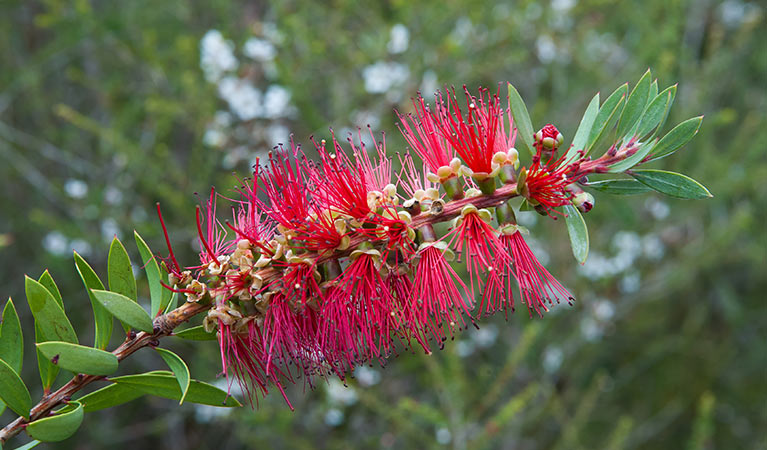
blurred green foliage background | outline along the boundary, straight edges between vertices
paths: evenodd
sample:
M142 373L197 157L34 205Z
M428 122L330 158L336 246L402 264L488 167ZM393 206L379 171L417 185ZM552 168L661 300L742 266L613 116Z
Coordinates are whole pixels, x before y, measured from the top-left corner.
M702 130L686 149L655 165L691 175L712 190L713 200L680 201L649 194L633 197L598 195L595 209L586 216L593 244L589 262L580 268L572 258L563 224L522 214L535 233L538 254L579 299L573 308L558 308L544 319L530 319L525 312L484 320L481 330L469 330L431 357L405 352L382 367L363 368L345 391L336 381L288 391L297 411L291 413L278 394L261 401L257 410L224 411L148 398L88 417L73 439L49 447L62 448L397 448L630 449L767 448L767 310L767 226L767 9L760 2L699 0L407 1L177 1L4 0L0 6L0 294L14 297L29 337L33 322L23 300L23 274L37 275L48 267L62 290L69 314L84 341L92 334L90 305L70 258L74 248L104 275L108 242L117 233L135 255L131 234L135 227L157 252L164 247L153 203L160 201L181 261L194 264L194 192L206 192L212 184L225 194L260 156L293 133L297 142L307 144L309 135L327 136L331 124L339 135L367 124L386 133L390 152L405 148L396 130L393 109L408 110L409 99L420 89L426 96L442 85L492 86L510 80L522 92L537 128L551 121L570 137L590 97L599 89L603 96L625 81L634 82L650 66L662 86L680 82L670 124L705 113ZM188 359L194 377L213 381L220 369L215 343L166 343ZM121 374L159 368L159 357L144 351L122 366ZM36 369L28 337L24 377L34 385Z

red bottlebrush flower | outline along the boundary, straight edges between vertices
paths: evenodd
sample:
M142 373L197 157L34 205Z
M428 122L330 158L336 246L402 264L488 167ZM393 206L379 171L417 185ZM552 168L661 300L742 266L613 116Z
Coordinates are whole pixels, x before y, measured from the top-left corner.
M436 115L432 113L437 127L442 135L459 154L468 168L475 172L490 174L493 170L492 163L493 155L500 150L506 151L505 145L498 146L503 115L498 94L491 95L487 89L480 89L478 97L472 96L464 85L466 97L466 113L463 112L455 95L448 92L446 107L439 109Z
M420 191L424 192L429 189L433 188L438 189L438 184L428 181L426 165L423 165L421 169L416 169L412 155L407 151L404 156L398 154L399 159L401 166L401 170L397 177L398 184L404 191L407 196L402 199L407 200L416 197L416 192ZM445 194L439 193L440 198Z
M311 171L311 180L314 187L315 200L319 201L323 208L328 209L335 213L346 215L358 220L364 219L371 211L368 201L368 189L360 169L350 161L340 145L333 135L332 141L333 147L333 152L326 151L326 141L314 142L322 162L321 167Z
M573 195L565 188L573 182L567 176L572 166L564 163L566 158L566 154L555 160L554 153L561 140L561 135L553 125L549 124L536 134L536 153L533 157L533 162L528 171L526 180L527 190L527 197L533 199L542 206L544 210L550 213L556 208L570 203ZM544 162L545 153L551 156ZM554 142L551 147L545 147L549 142ZM558 136L557 140L552 140L551 135ZM538 137L545 135L542 139Z
M253 201L259 204L269 218L286 229L293 230L305 222L310 210L310 203L308 197L306 169L302 166L299 154L300 148L293 143L291 138L290 153L281 145L269 154L269 162L266 170L257 168L256 178L263 184L263 190L269 201L267 205L254 196Z
M542 315L541 310L548 311L547 303L551 304L553 300L559 303L562 299L571 304L574 299L567 289L558 282L540 263L532 252L519 231L516 231L510 235L504 234L499 238L514 263L514 274L520 289L521 300L526 304L532 316L533 309L538 315Z
M455 151L448 141L440 132L438 119L444 115L440 112L443 107L441 93L435 94L436 114L430 109L420 94L413 101L415 114L403 115L397 112L400 123L398 127L409 145L419 156L427 168L434 173L437 173L440 167L449 166L455 155Z
M323 319L330 326L325 332L326 337L335 341L332 345L345 355L345 360L361 362L386 357L391 351L391 335L399 326L400 318L393 298L380 274L377 260L380 256L377 251L371 250L366 251L356 250L361 252L337 279L338 287L333 297L327 297L323 307Z
M198 232L198 236L200 240L200 260L203 265L212 263L217 264L223 263L219 258L225 258L233 246L233 243L226 240L226 230L216 218L216 206L215 189L212 188L206 207L205 218L205 231L203 231L203 224L200 215L200 209L198 206L196 212L196 217Z
M445 249L441 249L439 242L424 247L418 254L419 258L416 267L413 282L412 295L405 310L407 319L411 327L415 329L415 335L420 337L422 333L432 337L441 347L448 335L453 336L453 331L457 325L460 329L465 328L464 314L470 317L469 308L464 300L467 291L466 287L447 261L444 253ZM430 352L426 340L421 338L419 341L426 351Z
M451 231L452 237L449 245L454 247L458 253L460 258L465 258L466 266L470 276L470 290L473 297L475 290L475 285L480 286L483 275L495 271L497 264L510 261L505 249L499 240L494 229L484 220L490 217L482 218L480 214L489 216L489 212L485 210L479 211L472 205L467 205L461 213L457 226ZM480 311L484 303L489 301L496 302L495 298L487 298L483 295L480 306ZM485 290L484 295L496 295L499 291L493 290Z
M350 145L358 167L368 191L384 191L387 185L391 184L391 160L387 157L386 148L385 134L382 133L382 140L377 142L371 128L368 127L376 152L376 158L372 160L363 141L361 131L359 131L358 136L359 144L356 146L351 136L347 139Z
M258 399L258 393L264 396L268 393L268 386L272 383L278 388L289 407L293 409L280 381L282 374L278 369L273 371L272 375L267 374L265 369L267 356L264 352L263 339L259 326L251 319L238 330L234 323L227 323L219 318L218 323L219 331L218 335L223 371L230 383L230 389L232 380L236 379L241 389L252 403L254 398Z

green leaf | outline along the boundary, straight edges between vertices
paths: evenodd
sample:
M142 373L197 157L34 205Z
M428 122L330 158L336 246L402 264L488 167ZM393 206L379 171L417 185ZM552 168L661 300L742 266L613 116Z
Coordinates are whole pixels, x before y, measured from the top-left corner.
M84 346L63 342L50 341L37 344L37 348L49 359L57 359L55 364L64 369L76 373L80 373L92 375L108 375L116 371L118 367L118 361L115 355L106 351Z
M626 83L615 90L604 102L600 108L593 125L588 140L587 153L593 150L598 139L610 129L619 116L623 103L628 92L628 84Z
M659 126L661 121L665 121L674 99L676 91L676 84L666 89L660 94L653 98L648 105L640 121L635 134L640 137L644 136L648 134Z
M574 136L571 146L568 151L565 159L563 165L569 163L571 159L575 158L579 150L586 150L590 134L598 113L599 111L599 103L600 95L598 92L592 99L587 107Z
M654 150L653 157L653 161L669 155L673 153L692 139L699 131L704 116L699 116L687 120L679 124L675 127L659 141Z
M644 169L646 170L635 170L630 173L637 181L661 193L674 197L686 199L697 199L713 197L707 189L703 185L691 178L681 174L662 170Z
M595 189L601 192L617 195L630 195L643 193L651 191L651 189L643 184L633 179L610 179L600 181L592 182L586 185L587 187Z
M29 450L35 447L42 442L38 440L34 440L22 446L16 448L15 450Z
M129 386L148 394L179 401L181 399L182 393L176 378L170 372L150 372L148 373L111 378L113 382ZM240 402L230 396L224 391L209 384L192 379L184 401L214 406L237 407L241 406Z
M132 270L130 259L126 249L115 236L110 247L108 258L108 280L109 288L112 292L116 292L134 301L137 301L137 291L135 279ZM123 322L122 325L127 334L130 330L129 325Z
M0 399L12 410L17 414L29 419L29 413L32 402L30 394L17 372L7 363L4 360L0 360Z
M639 144L639 147L635 153L621 161L618 162L612 165L608 168L608 172L613 173L620 173L633 167L644 159L652 150L658 141L653 141L651 142L643 143Z
M87 290L94 314L95 328L95 347L103 350L107 348L112 333L113 325L113 317L95 297L91 290L104 290L104 286L96 273L84 259L79 254L75 252L74 257L76 268Z
M174 374L181 390L181 396L179 404L183 404L189 388L191 379L190 373L187 364L177 355L169 350L161 348L154 348L160 355Z
M23 358L23 336L20 321L16 310L11 298L9 298L2 312L2 320L0 323L0 359L4 361L15 371L21 373Z
M211 332L207 332L202 325L198 326L192 327L179 331L173 333L174 336L187 340L202 341L216 340L216 334Z
M148 333L153 333L153 326L152 319L140 305L131 299L121 294L115 292L99 290L92 290L93 294L96 298L108 311L122 322L129 326Z
M634 126L641 117L648 103L648 98L650 93L651 79L651 72L649 68L639 80L629 96L618 123L617 133L618 139L622 139Z
M26 428L27 433L32 437L43 442L55 442L64 440L72 436L80 426L83 420L84 414L83 406L75 400L52 416L40 419L29 424Z
M172 292L170 298L170 299L163 313L166 314L174 309L178 306L178 302L179 294L176 292Z
M518 137L520 137L524 147L532 157L536 153L533 144L533 140L534 130L526 107L519 93L513 85L509 82L508 87L510 104L513 120L518 132Z
M659 90L658 84L658 80L656 78L651 84L649 93L648 102L655 98L658 94Z
M52 340L69 342L74 343L78 342L75 332L64 311L48 290L42 284L27 276L25 280L25 288L28 304L37 324L40 324L41 337L43 341L48 341Z
M138 390L128 385L120 384L111 384L80 398L77 401L83 404L85 412L92 412L126 403L145 395L143 391Z
M63 300L60 292L48 270L45 270L39 279L38 282L44 286L51 294L60 306L64 309Z
M36 357L42 386L45 392L48 392L53 384L60 370L58 366L54 364L38 350L36 348ZM40 324L35 322L34 326L35 332L35 342L41 342L45 341Z
M163 293L164 289L160 282L162 280L160 269L150 249L146 243L135 230L134 235L144 269L146 273L150 291L151 306L150 311L150 316L153 317L157 316L159 312L163 310L168 303L163 303L164 296Z
M589 250L589 238L587 228L584 220L578 209L572 205L564 205L565 215L565 220L570 239L573 255L580 264L584 264L587 258Z
M115 237L111 244L108 259L108 281L110 290L116 292L136 301L137 297L137 291L136 284L132 269L130 258L123 244Z

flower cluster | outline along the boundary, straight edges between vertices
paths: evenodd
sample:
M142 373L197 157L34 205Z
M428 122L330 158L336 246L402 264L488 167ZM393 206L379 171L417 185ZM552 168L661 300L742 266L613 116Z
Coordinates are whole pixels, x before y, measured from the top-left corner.
M428 353L481 316L514 310L515 294L531 314L541 315L553 303L572 302L573 296L541 265L525 241L526 230L517 224L510 199L520 197L546 215L574 199L572 184L588 173L588 159L556 157L563 137L552 124L533 135L536 152L530 165L520 169L519 152L514 148L517 132L508 103L486 89L473 96L464 86L465 100L459 100L454 90L438 93L432 107L419 94L410 113L398 114L402 134L412 150L399 157L400 170L394 170L383 138L379 142L371 130L372 145L365 145L362 133L343 144L332 133L329 140L312 140L320 161L310 161L298 145L277 146L264 164L257 165L252 180L241 181L230 221L217 221L215 192L196 216L201 248L200 264L182 271L172 254L169 266L171 287L191 301L212 304L204 323L207 330L217 332L225 375L234 375L249 394L266 393L272 385L282 392L284 384L301 378L310 384L314 375L346 377L359 364L382 361L398 349L417 347ZM450 230L440 237L433 225L451 220ZM464 284L453 264L464 264L469 275ZM424 162L419 169L415 157Z

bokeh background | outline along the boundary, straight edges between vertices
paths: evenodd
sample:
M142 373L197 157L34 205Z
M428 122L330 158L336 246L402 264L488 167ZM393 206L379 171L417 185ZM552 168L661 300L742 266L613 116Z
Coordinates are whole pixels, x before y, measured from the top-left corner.
M767 310L767 226L767 10L761 2L700 0L402 1L180 1L3 0L0 13L0 295L14 297L29 337L33 323L23 295L23 274L38 275L47 267L59 283L69 313L84 342L92 333L90 305L73 265L71 250L78 250L104 278L108 243L117 234L135 256L131 230L137 229L157 252L164 248L153 204L160 201L181 261L195 262L194 206L211 185L226 193L260 156L293 133L297 142L308 144L309 135L327 136L329 125L341 136L365 124L386 133L390 152L405 148L395 128L394 108L405 110L418 89L427 96L441 86L515 84L527 102L536 128L552 121L569 137L595 90L606 94L625 81L635 82L649 66L662 87L680 82L670 124L705 113L702 130L686 149L662 161L661 167L691 175L711 189L714 199L686 202L649 194L632 197L597 196L596 208L586 216L591 235L591 255L585 267L573 261L563 224L523 212L521 220L533 229L536 253L579 299L574 307L558 308L544 319L531 319L522 311L505 321L501 314L464 333L431 357L403 352L385 367L362 367L346 389L333 379L311 391L299 385L288 392L297 410L291 413L278 394L261 401L257 409L223 410L149 398L89 416L75 437L50 448L279 448L748 449L767 449ZM215 343L168 342L163 343L187 358L195 378L214 382L220 369ZM121 366L122 374L160 368L162 360L144 351ZM26 343L25 379L37 387L31 338ZM139 279L142 296L148 294L145 278Z

